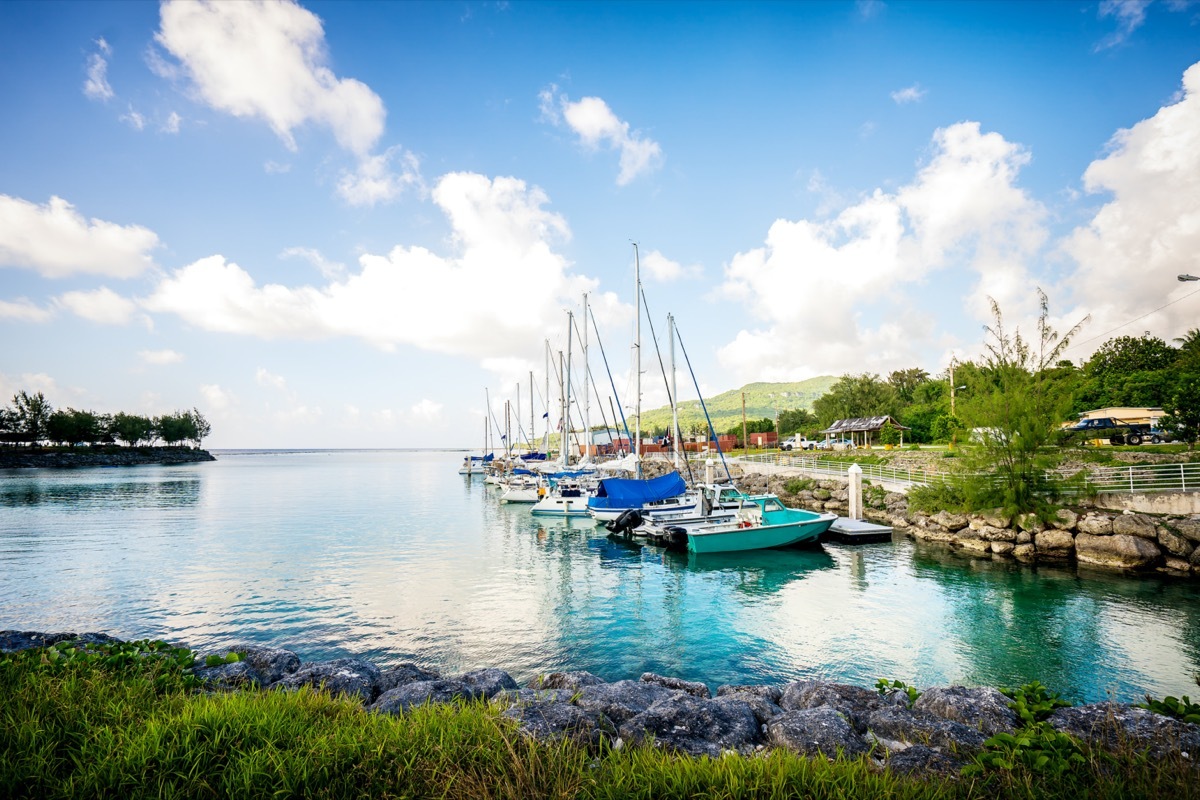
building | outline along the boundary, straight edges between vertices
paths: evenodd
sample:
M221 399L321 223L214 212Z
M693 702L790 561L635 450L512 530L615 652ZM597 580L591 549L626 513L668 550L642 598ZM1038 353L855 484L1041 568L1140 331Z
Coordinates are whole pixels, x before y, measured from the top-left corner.
M911 429L900 424L889 415L875 417L838 419L828 428L820 432L826 435L826 440L833 439L849 438L856 446L868 446L873 443L882 429L889 423L900 432L900 445L903 445L903 432Z
M1149 424L1158 428L1159 420L1167 414L1162 408L1154 407L1109 407L1079 413L1079 420L1106 418L1111 418L1120 422L1136 424Z

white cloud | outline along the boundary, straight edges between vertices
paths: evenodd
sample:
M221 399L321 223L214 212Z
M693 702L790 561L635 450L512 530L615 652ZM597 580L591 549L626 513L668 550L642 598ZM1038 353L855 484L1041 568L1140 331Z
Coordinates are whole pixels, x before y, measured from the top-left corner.
M965 122L935 132L932 155L912 183L891 194L878 190L826 221L778 220L770 227L763 247L737 254L727 266L722 296L742 301L762 327L741 332L719 352L720 361L742 379L777 380L830 372L881 371L923 362L919 354L939 346L940 335L928 318L905 301L912 287L935 270L966 264L980 274L980 281L967 306L986 318L985 294L991 294L1007 309L1009 300L1017 300L1021 310L1028 302L1014 286L1030 294L1024 278L1025 260L1044 242L1043 210L1014 184L1018 171L1029 159L1024 150L994 133L982 134L977 123ZM860 314L863 303L879 299L889 300L869 317Z
M172 111L160 129L163 133L175 134L179 133L182 120L181 116L176 112Z
M264 163L264 171L268 174L287 174L291 169L291 164L276 162L272 160L269 160Z
M0 266L30 267L46 277L59 278L78 273L89 273L121 278L135 277L154 264L148 253L159 245L158 238L152 231L137 225L123 226L97 219L85 220L68 201L53 196L46 205L40 206L18 198L0 195Z
M410 414L415 420L428 423L440 420L444 406L440 403L435 402L428 399L423 399L410 409Z
M927 92L919 83L890 93L890 97L896 104L901 105L918 102L924 98Z
M441 177L431 196L452 223L454 254L442 257L424 248L397 246L385 255L365 254L359 258L359 272L323 286L257 285L250 272L216 254L170 273L142 303L147 310L174 314L202 329L272 338L318 339L339 336L357 337L387 350L401 344L481 359L523 352L533 359L541 352L541 339L563 325L562 307L594 288L594 281L569 274L567 261L552 248L556 240L570 236L565 220L543 207L549 201L542 191L514 178L489 178L472 173L454 173ZM613 303L602 295L592 298L598 314Z
M660 144L636 131L631 132L629 123L619 119L604 100L598 97L586 97L574 103L564 94L558 94L554 85L538 94L542 119L557 125L563 122L579 136L581 142L590 149L598 149L602 144L620 152L620 170L617 180L617 185L627 185L641 175L653 171L662 163L662 152Z
M160 350L145 350L139 351L138 356L144 363L159 366L180 363L184 360L184 356L176 351L169 349L162 349Z
M857 0L855 5L859 16L863 19L867 20L872 19L883 14L886 9L886 4L880 0Z
M286 379L281 376L274 374L262 367L259 367L256 372L256 381L258 385L267 388L274 388L281 391L287 391Z
M0 402L5 402L18 392L23 390L30 393L43 392L53 405L61 401L62 393L55 379L46 373L23 373L15 380L0 372Z
M107 78L107 60L103 57L111 52L107 42L103 39L99 39L96 43L102 53L93 53L88 56L87 76L83 86L83 93L90 99L104 102L114 97L114 92Z
M1111 195L1087 225L1079 227L1063 242L1063 248L1080 266L1071 283L1076 300L1093 315L1092 331L1105 331L1191 292L1195 286L1176 282L1177 273L1196 273L1196 253L1200 252L1200 62L1189 67L1183 75L1183 91L1177 102L1162 108L1153 116L1113 135L1107 156L1091 163L1082 178L1086 192ZM1151 324L1168 331L1168 339L1196 326L1196 306L1184 303L1163 310L1147 320L1139 321L1137 331Z
M346 266L342 263L329 261L317 249L300 247L289 247L280 253L280 258L300 258L309 262L312 266L316 267L322 276L331 280L340 278L346 274Z
M44 323L50 320L53 316L52 312L36 305L24 297L13 302L0 300L0 320L8 320L22 322Z
M145 117L130 105L127 113L119 116L119 120L128 124L135 130L140 131L144 130L146 123Z
M85 319L102 324L123 325L129 322L137 307L133 302L119 295L106 287L102 287L92 291L75 291L67 292L55 299L55 304Z
M692 278L700 276L703 271L700 265L685 266L668 258L656 250L651 250L641 260L641 266L652 280L660 282L670 282L687 277Z
M316 15L292 2L226 2L169 0L161 6L161 24L155 40L180 62L181 71L189 78L199 98L212 107L238 117L263 119L291 150L297 150L293 131L309 122L328 127L342 147L363 158L369 153L383 132L386 113L381 99L364 83L350 78L338 78L328 66L322 22Z
M236 404L236 397L230 392L223 389L217 384L205 384L200 386L200 391L207 408L217 413L226 412Z
M397 147L393 147L378 155L361 157L355 172L343 172L336 192L351 206L369 206L393 200L408 188L423 188L419 167L419 162L416 156ZM392 160L398 157L399 169L393 169Z
M1111 17L1117 21L1118 29L1098 43L1094 49L1098 51L1117 46L1123 43L1133 32L1144 24L1147 9L1151 0L1101 0L1099 5L1098 14L1101 19Z

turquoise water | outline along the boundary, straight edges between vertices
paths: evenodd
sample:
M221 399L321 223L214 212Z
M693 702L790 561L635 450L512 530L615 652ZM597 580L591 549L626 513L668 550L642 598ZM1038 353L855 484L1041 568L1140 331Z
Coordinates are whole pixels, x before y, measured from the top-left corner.
M691 557L616 543L590 522L534 518L525 507L498 505L493 489L455 474L462 455L438 451L219 453L215 464L111 469L0 471L0 629L106 631L126 638L157 637L200 647L246 641L294 649L304 660L361 654L381 664L410 659L448 673L484 666L501 666L520 681L552 669L586 669L612 681L651 671L718 683L774 683L816 676L869 686L883 676L922 686L954 683L1012 685L1036 679L1078 700L1200 693L1192 677L1200 668L1200 588L1190 582L1153 577L1137 579L958 557L941 548L908 542Z

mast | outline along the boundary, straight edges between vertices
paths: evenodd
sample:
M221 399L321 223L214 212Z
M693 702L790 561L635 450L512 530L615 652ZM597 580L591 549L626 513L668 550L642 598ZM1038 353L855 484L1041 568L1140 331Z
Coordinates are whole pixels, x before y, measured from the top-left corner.
M590 390L588 378L589 374L588 345L588 295L585 291L583 298L583 309L584 323L582 333L583 344L584 376L585 395L584 402L584 453L582 462L591 462L591 447L592 443L590 421Z
M534 404L533 400L534 394L533 373L531 369L529 373L530 391L530 429L529 434L530 446L531 452L533 448L532 442L536 434L534 426Z
M636 309L635 328L635 427L635 433L634 452L636 456L638 477L641 477L640 409L642 396L641 387L641 366L640 353L641 341L640 332L641 310L640 263L638 246L635 241L633 245L635 252L635 305Z
M568 310L568 337L566 363L564 375L565 389L565 399L564 403L566 426L564 433L564 440L563 463L565 468L570 465L569 448L569 433L571 429L570 405L571 383L571 365L573 334L573 312Z
M516 383L516 411L515 416L518 430L520 428L521 410L521 400L520 402L521 387L519 382ZM521 438L518 434L516 438L519 440ZM519 442L515 443L519 445Z
M548 459L550 450L549 445L550 435L551 415L549 414L550 386L551 350L548 338L545 342L544 354L545 360L545 392L546 424L544 438L544 449Z
M676 386L675 343L674 318L672 314L668 314L669 349L671 366L670 379L670 389L672 401L672 460L677 469L679 465L679 447L678 396Z
M560 432L560 451L559 462L565 469L566 461L566 450L565 446L567 421L566 416L566 399L564 391L564 356L563 351L558 351L559 361L560 416L559 434Z

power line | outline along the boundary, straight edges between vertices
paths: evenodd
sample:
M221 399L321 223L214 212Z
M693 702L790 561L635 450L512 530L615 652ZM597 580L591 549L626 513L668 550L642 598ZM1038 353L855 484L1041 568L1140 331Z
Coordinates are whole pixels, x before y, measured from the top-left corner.
M1127 326L1143 319L1176 303L1200 293L1200 288L1175 300L1169 302L1159 307L1136 318L1128 321L1096 336L1071 345L1063 350L1064 353L1107 335Z

